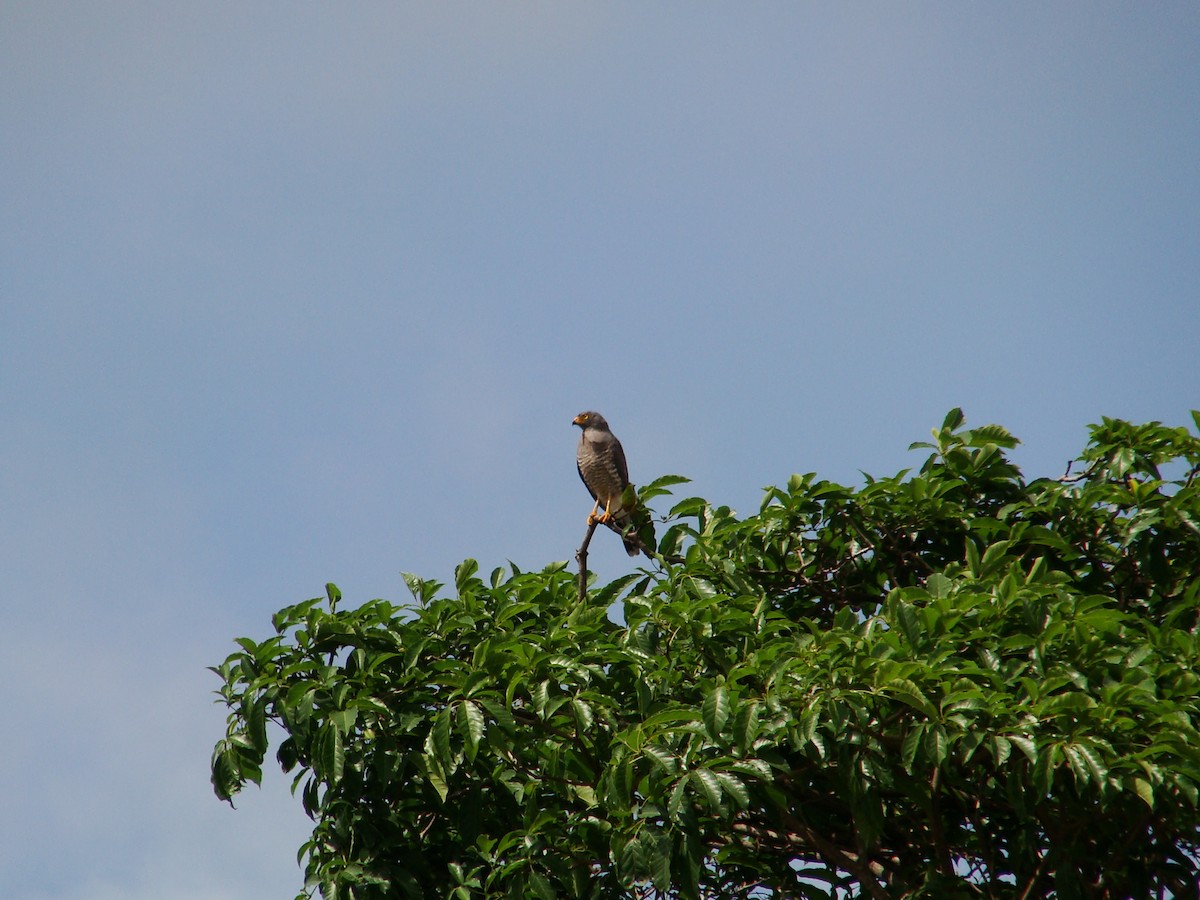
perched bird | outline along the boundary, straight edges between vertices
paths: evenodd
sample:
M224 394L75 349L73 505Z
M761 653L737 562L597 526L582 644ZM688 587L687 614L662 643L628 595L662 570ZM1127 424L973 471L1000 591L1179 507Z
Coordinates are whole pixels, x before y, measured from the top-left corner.
M600 522L623 532L632 522L632 510L623 508L622 495L630 483L625 455L618 439L613 435L605 418L595 410L578 413L572 422L583 430L577 449L577 466L581 479L596 502L587 523ZM641 550L638 543L623 535L624 546L629 556L637 556ZM603 512L596 514L602 505Z

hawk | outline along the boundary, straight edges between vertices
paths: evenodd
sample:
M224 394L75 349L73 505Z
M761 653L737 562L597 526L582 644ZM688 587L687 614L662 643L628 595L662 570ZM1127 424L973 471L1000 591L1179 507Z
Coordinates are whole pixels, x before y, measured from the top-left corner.
M572 422L583 430L577 449L577 465L580 477L596 503L588 518L588 525L598 521L622 532L629 528L633 534L632 509L623 508L623 493L630 484L625 456L619 440L613 435L605 418L596 411L585 411L577 415ZM629 557L638 556L641 549L639 543L622 534L624 545ZM596 514L602 505L603 512Z

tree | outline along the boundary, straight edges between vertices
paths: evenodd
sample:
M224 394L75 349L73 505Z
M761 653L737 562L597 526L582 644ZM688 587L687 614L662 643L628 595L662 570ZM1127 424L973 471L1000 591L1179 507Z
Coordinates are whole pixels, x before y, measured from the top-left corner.
M1200 440L1183 429L1104 419L1065 476L1027 481L1005 454L1018 442L998 425L967 430L955 409L938 428L920 470L867 481L858 489L800 474L766 492L760 511L745 518L697 497L682 499L667 513L656 565L589 591L582 602L565 562L534 572L497 569L484 580L472 559L457 567L452 593L436 582L405 576L416 602L403 608L379 599L345 610L338 589L275 614L274 637L246 640L216 671L230 719L212 759L214 789L224 800L261 776L271 721L283 728L276 755L315 824L306 856L309 890L328 897L786 897L1195 898L1200 829ZM685 479L668 476L641 490L652 501ZM623 625L609 620L613 604L623 606Z

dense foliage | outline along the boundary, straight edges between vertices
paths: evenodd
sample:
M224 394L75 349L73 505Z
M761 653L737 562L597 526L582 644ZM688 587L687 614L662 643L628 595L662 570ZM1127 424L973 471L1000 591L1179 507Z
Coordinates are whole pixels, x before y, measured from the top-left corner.
M470 559L458 568L453 589L410 576L414 606L377 601L342 610L337 589L277 613L273 638L248 640L218 668L230 723L213 756L214 786L222 799L260 777L272 721L283 727L277 755L316 825L306 846L309 891L329 897L1014 897L1103 898L1196 897L1200 771L1200 441L1185 429L1104 420L1066 476L1026 482L1004 453L1017 442L997 425L965 431L957 409L937 431L921 470L850 487L803 475L767 491L759 513L742 519L699 498L683 499L665 517L658 564L577 597L574 574L562 563L534 573L495 571L482 580ZM641 491L651 501L684 479L665 478ZM612 605L623 607L623 625L609 620Z

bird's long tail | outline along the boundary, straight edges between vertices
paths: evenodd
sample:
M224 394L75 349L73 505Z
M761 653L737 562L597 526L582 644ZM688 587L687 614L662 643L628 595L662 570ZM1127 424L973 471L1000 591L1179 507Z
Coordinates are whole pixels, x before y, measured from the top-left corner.
M641 554L645 548L642 542L639 532L639 521L627 514L623 514L611 521L611 526L622 538L625 550L630 557L635 557Z

